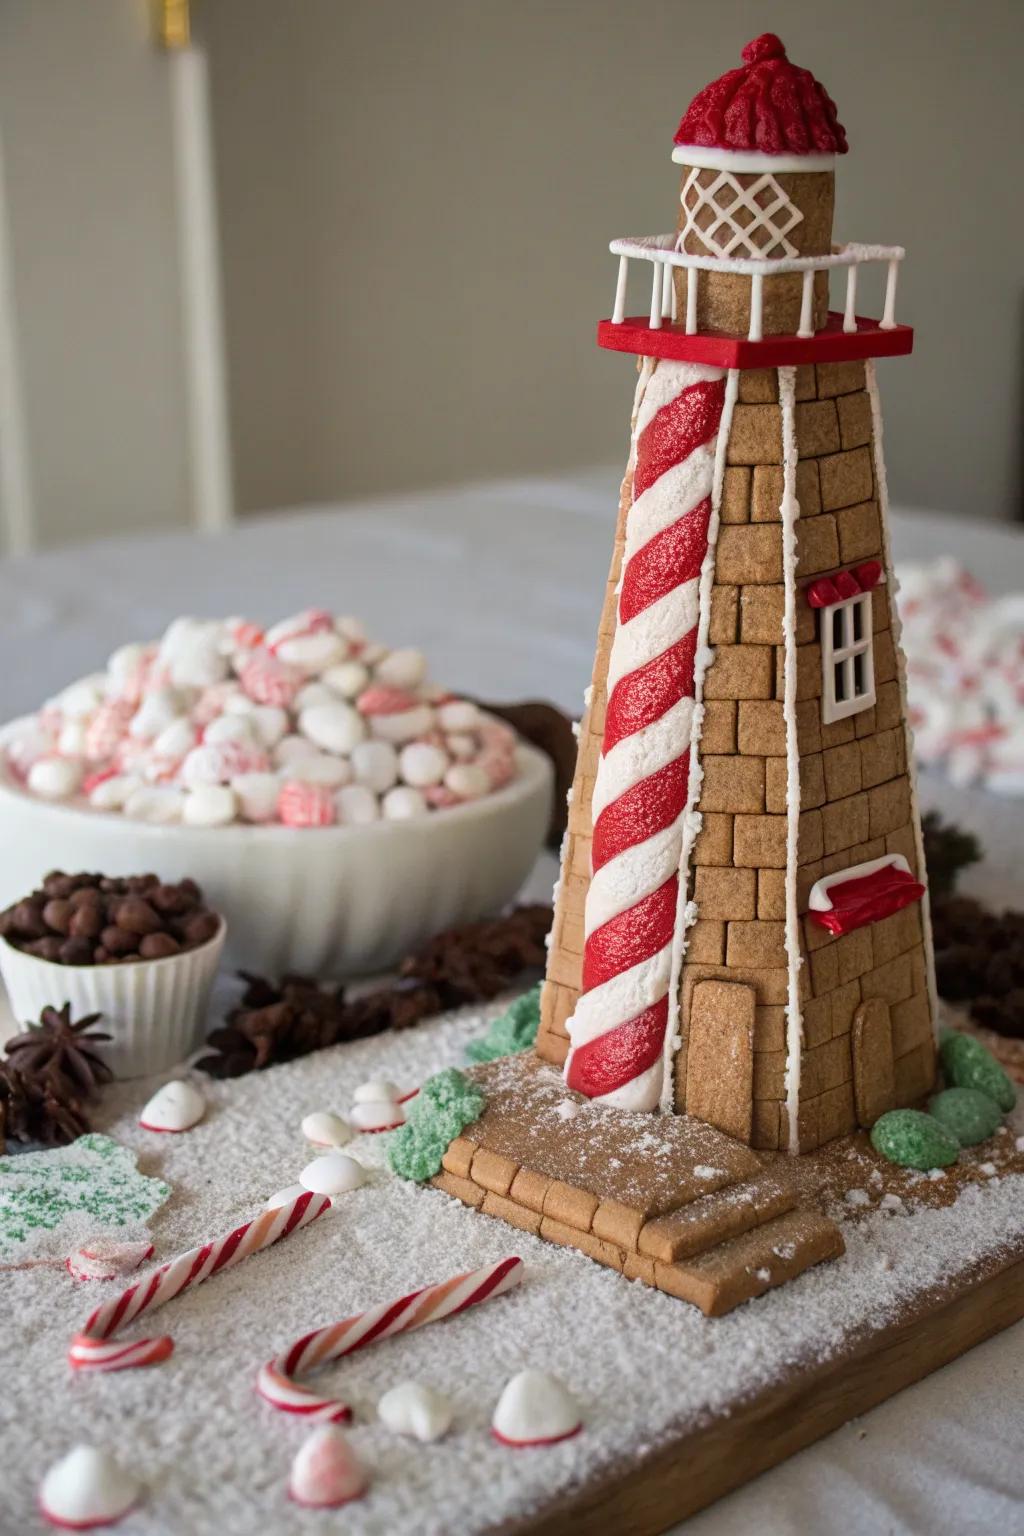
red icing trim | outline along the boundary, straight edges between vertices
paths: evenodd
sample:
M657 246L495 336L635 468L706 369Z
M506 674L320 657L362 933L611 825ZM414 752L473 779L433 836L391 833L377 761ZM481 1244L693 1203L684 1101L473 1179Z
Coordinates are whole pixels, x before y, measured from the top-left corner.
M591 933L586 941L582 977L582 993L588 992L626 970L653 957L670 943L674 934L679 879L674 874L662 886Z
M742 51L743 65L724 74L699 92L684 114L673 141L677 144L777 154L844 154L848 149L846 134L838 119L836 105L812 73L789 62L781 39L768 32L748 43Z
M592 869L595 873L613 858L625 850L649 839L673 823L683 812L687 799L689 753L672 761L634 786L608 805L600 814L594 826L592 850Z
M638 1077L652 1066L661 1056L668 1016L668 996L639 1014L572 1051L566 1075L566 1086L591 1098L609 1093Z
M926 888L909 873L894 866L889 866L865 876L835 883L828 887L827 893L833 905L830 911L808 910L809 919L835 936L842 935L885 918L920 900Z
M621 740L637 732L661 717L684 697L694 697L694 668L697 639L696 626L677 642L645 665L622 677L612 691L607 707L602 747L605 754Z
M847 599L861 594L861 588L854 575L849 571L839 571L834 579L834 586L841 599Z
M498 1430L492 1426L491 1433L493 1438L499 1443L507 1447L518 1449L526 1449L557 1444L572 1438L581 1432L583 1427L582 1422L571 1429L555 1436L519 1440L506 1437Z
M712 500L708 496L683 517L653 537L629 559L624 572L619 602L619 621L624 624L680 585L699 576L706 552Z
M880 562L872 561L815 579L804 589L809 606L816 608L829 607L842 600L871 591L881 581L882 569Z
M137 1507L138 1499L134 1500L126 1509L116 1516L104 1516L82 1521L73 1521L60 1517L48 1509L40 1497L39 1502L40 1512L46 1521L57 1528L74 1531L83 1531L112 1526L119 1523Z
M878 584L882 576L882 564L877 561L869 561L853 568L853 573L863 591L871 590Z
M636 499L667 471L684 461L694 450L717 435L724 403L725 381L699 382L688 387L657 412L638 437L633 493Z
M746 336L710 330L688 335L681 323L666 324L652 330L648 315L631 315L618 324L609 318L598 322L597 341L601 347L640 356L697 363L729 369L771 368L906 355L913 349L913 328L902 324L883 330L876 319L857 316L855 332L844 331L844 314L831 311L824 327L812 336L780 335L753 341Z

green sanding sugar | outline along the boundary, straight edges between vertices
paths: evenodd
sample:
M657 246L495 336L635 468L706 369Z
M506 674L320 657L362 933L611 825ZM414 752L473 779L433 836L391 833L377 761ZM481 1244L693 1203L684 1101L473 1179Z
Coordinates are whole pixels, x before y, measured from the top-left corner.
M884 1113L872 1127L870 1139L875 1150L892 1163L921 1170L947 1166L957 1161L959 1153L959 1142L939 1121L928 1114L912 1109L899 1109Z
M0 1256L7 1258L45 1247L45 1234L70 1225L80 1228L83 1218L88 1219L92 1233L144 1222L167 1200L172 1190L165 1182L139 1174L132 1152L115 1141L100 1134L86 1134L65 1148L0 1157Z
M391 1135L387 1156L392 1170L401 1177L422 1183L440 1171L443 1156L449 1145L470 1124L479 1118L486 1104L485 1094L465 1074L454 1068L448 1068L425 1081L417 1097L410 1101L407 1122Z
M993 1135L1001 1124L1002 1113L998 1105L989 1095L974 1088L952 1087L941 1092L932 1098L929 1104L929 1113L937 1120L957 1139L961 1146L973 1146Z
M992 1054L975 1037L954 1031L946 1031L940 1038L939 1051L942 1068L947 1081L953 1086L978 1090L993 1099L1001 1111L1008 1113L1016 1104L1016 1090L1014 1084Z
M540 1022L541 983L510 1003L506 1011L492 1022L486 1034L479 1039L470 1042L466 1049L467 1059L474 1063L481 1063L525 1051L535 1044Z

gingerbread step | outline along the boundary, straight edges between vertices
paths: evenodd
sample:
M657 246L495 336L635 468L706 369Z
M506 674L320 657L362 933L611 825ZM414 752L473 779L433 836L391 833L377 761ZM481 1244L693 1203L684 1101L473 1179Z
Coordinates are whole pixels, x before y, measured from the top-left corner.
M664 1264L671 1264L700 1255L717 1246L752 1230L794 1209L797 1204L797 1193L793 1187L776 1173L767 1173L760 1177L702 1198L646 1223L640 1232L637 1245L640 1254Z
M698 1306L707 1316L721 1316L737 1306L797 1277L818 1263L839 1257L846 1249L836 1224L816 1210L803 1208L790 1211L691 1259L670 1265L656 1264L656 1283L658 1288Z

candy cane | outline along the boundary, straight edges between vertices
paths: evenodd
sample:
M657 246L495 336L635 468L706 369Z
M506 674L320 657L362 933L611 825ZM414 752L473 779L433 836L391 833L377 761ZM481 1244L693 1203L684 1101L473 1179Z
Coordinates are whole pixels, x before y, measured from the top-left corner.
M330 1198L306 1192L278 1209L266 1211L219 1239L185 1252L95 1310L69 1347L69 1361L75 1369L111 1371L153 1364L168 1358L174 1347L170 1336L153 1337L125 1345L108 1342L118 1331L146 1311L163 1305L176 1295L311 1223L331 1207Z
M303 1336L259 1370L256 1389L263 1398L282 1411L300 1415L313 1422L343 1422L351 1417L351 1409L344 1403L297 1385L294 1378L380 1339L413 1330L429 1322L441 1320L516 1287L522 1278L523 1261L514 1255L499 1262L416 1291L398 1300L383 1304Z

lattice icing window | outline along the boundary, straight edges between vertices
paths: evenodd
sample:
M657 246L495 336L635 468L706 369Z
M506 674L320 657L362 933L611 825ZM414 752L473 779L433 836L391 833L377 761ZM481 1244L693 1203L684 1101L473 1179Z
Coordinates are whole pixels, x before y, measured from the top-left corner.
M706 173L694 166L686 179L680 196L687 219L680 240L680 245L688 234L694 234L713 255L746 257L797 256L797 248L786 237L803 218L803 213L791 202L772 174L737 176L728 171L721 171L705 184L701 179Z
M864 710L876 702L873 661L872 599L869 591L821 609L820 618L823 693L822 702L822 720L828 724Z

